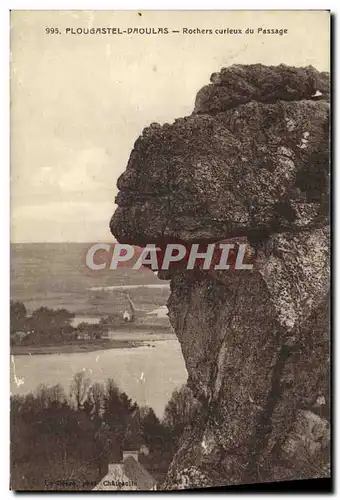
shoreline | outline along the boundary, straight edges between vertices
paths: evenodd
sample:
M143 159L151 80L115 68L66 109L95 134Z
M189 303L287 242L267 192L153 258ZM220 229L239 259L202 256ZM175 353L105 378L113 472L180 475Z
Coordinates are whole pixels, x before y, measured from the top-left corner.
M81 353L94 352L100 350L135 348L145 346L154 347L154 341L174 340L177 338L172 334L162 334L146 335L142 333L140 334L131 335L130 338L117 338L80 341L76 341L66 344L52 345L13 345L10 349L10 355L37 355Z
M19 346L12 346L9 354L14 356L21 355L38 355L82 353L93 352L100 350L130 348L134 348L144 346L146 341L116 340L111 340L106 342L90 343L83 344L83 343L59 345L43 345L39 346L35 345Z

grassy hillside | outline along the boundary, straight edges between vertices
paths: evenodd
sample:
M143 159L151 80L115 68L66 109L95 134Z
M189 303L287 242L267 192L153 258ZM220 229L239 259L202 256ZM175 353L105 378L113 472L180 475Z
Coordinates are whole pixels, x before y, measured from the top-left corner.
M146 269L134 270L126 267L115 270L106 269L99 271L90 270L86 265L85 261L86 253L91 244L83 243L36 243L32 244L11 244L11 299L24 302L29 312L41 306L46 306L52 308L59 308L63 307L77 314L99 316L121 311L127 308L126 298L118 291L90 291L90 287L101 287L117 285L132 285L163 284L154 273ZM137 307L148 310L165 304L170 291L166 288L140 288L128 290Z

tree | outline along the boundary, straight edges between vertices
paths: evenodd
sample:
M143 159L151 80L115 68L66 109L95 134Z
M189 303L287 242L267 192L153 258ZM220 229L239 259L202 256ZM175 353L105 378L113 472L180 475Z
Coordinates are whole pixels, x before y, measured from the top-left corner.
M127 437L127 431L130 425L132 417L137 407L125 393L120 391L118 387L112 379L108 379L105 390L103 420L116 435L121 447L123 446L125 438Z
M66 397L60 385L51 386L41 385L35 393L11 397L11 482L14 489L27 490L34 489L41 490L46 488L45 479L57 489L63 489L62 485L55 485L60 478L74 479L75 483L81 485L85 479L99 482L107 471L107 464L121 460L121 449L136 449L143 444L147 446L145 454L141 454L139 458L145 466L157 479L162 480L172 459L174 451L172 429L160 421L150 407L138 407L125 393L121 392L113 380L108 380L105 386L99 383L92 384L84 371L74 374L70 389L72 400ZM167 422L172 425L174 420L168 418ZM167 416L174 414L169 409Z
M99 324L100 325L105 329L103 330L108 330L109 328L113 328L120 325L125 324L125 322L121 314L119 313L114 313L112 314L107 316L100 319Z
M104 385L100 383L94 383L89 389L86 399L84 403L84 408L90 417L95 418L98 420L101 416L104 402L104 398L105 392Z
M35 334L35 338L38 343L42 343L47 341L54 342L59 342L63 341L65 336L69 335L73 329L70 323L72 319L75 315L65 309L56 309L56 310L45 307L41 307L32 312L31 320L31 324Z
M11 333L15 333L16 331L24 329L27 312L25 305L21 302L17 301L10 301L10 331Z
M141 463L155 475L156 475L161 479L167 471L172 459L174 451L174 445L172 433L170 428L161 422L155 414L152 408L148 407L141 407L139 410L141 432L144 442L147 447L148 453L140 456Z
M72 381L71 386L70 394L71 398L75 400L76 408L78 410L82 408L82 406L86 399L91 383L90 379L86 375L84 371L82 371L75 374Z
M102 323L94 324L89 323L85 322L81 322L77 327L77 332L80 333L86 334L88 335L90 339L96 339L101 338L105 328L104 327Z
M182 434L185 427L194 421L200 406L199 402L195 399L191 390L185 384L181 388L173 391L172 396L165 408L163 422L169 429L170 427L176 446L178 443L179 439Z
M63 405L66 401L66 396L63 389L61 385L59 384L49 387L44 384L40 384L36 392L36 398L40 403L43 408L48 408L54 406L59 406Z
M95 426L83 410L75 410L68 401L60 402L53 400L48 404L49 397L60 399L60 388L41 386L36 395L17 396L11 397L11 480L12 488L18 490L41 490L46 489L45 479L49 482L51 489L62 489L67 486L57 484L60 479L74 480L75 485L81 487L85 479L96 483L103 477L104 468L108 462L103 442L97 438Z
M159 420L152 408L142 407L140 413L140 419L141 431L145 441L151 452L157 450L161 450L165 451L168 443L171 438L171 434L168 427Z

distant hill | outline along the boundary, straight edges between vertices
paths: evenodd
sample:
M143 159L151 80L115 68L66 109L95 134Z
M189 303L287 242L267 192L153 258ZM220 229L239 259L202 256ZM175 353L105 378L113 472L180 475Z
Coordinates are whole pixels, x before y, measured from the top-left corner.
M90 287L108 287L118 285L134 285L163 284L154 273L146 269L136 270L126 267L122 267L115 270L106 269L98 271L89 270L85 262L86 254L92 243L22 243L20 244L11 244L11 299L24 302L29 311L44 305L53 308L63 307L80 315L100 316L124 310L127 306L126 299L119 290L103 291L90 291ZM147 310L161 306L165 304L169 294L169 290L165 288L141 288L130 290L130 294L137 306Z

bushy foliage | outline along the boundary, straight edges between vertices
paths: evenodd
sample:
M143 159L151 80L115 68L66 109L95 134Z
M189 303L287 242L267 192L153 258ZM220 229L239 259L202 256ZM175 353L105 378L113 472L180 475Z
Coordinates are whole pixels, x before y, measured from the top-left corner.
M184 385L180 388L173 391L172 396L165 408L163 422L166 427L171 430L172 439L175 447L177 448L179 440L185 428L193 422L195 422L196 417L200 410L200 403L195 399L191 390L188 386Z
M140 461L157 480L162 480L169 466L177 447L179 434L188 423L195 407L191 393L184 387L174 393L166 408L162 422L149 407L140 407L121 391L111 378L105 384L93 383L84 371L75 374L70 386L69 396L60 385L49 387L43 384L38 387L35 393L11 397L11 487L16 490L57 490L70 489L68 484L72 483L79 489L86 489L85 485L98 483L107 472L107 464L118 462L122 459L122 450L141 449Z

